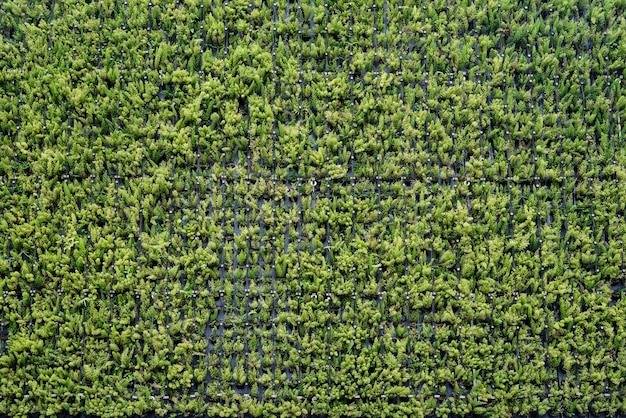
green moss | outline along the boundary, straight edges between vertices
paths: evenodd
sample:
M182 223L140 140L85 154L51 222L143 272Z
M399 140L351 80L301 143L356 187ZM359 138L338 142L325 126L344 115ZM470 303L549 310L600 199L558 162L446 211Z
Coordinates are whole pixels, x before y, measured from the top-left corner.
M112 417L148 413L222 416L300 414L408 416L493 415L602 412L611 415L624 411L623 287L626 271L624 205L625 158L623 137L624 1L516 5L512 1L454 2L267 2L195 0L191 2L54 3L54 13L44 5L3 2L0 19L0 415L83 413Z

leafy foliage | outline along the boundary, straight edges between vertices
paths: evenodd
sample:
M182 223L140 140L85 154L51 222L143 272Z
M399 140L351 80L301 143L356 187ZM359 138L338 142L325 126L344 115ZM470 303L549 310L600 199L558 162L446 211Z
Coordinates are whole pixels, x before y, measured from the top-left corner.
M108 417L151 413L220 416L267 415L426 416L625 413L626 358L624 321L626 158L622 127L625 116L626 3L617 0L541 1L337 1L182 0L7 2L0 4L0 413L10 415L84 413Z

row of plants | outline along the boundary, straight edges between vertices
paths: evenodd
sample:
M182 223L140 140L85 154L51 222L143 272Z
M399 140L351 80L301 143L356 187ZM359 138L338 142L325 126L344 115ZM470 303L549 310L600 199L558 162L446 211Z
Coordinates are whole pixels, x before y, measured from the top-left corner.
M70 89L64 75L48 65L37 66L26 73L30 78L22 80L15 70L11 83L19 82L8 105L5 129L8 138L17 135L18 164L29 160L30 152L39 152L40 147L28 151L28 142L50 148L49 158L60 160L68 145L56 139L63 130L63 113L55 115L40 104L31 103L38 95L43 100L67 97L74 108L80 109L74 117L77 125L73 132L84 137L86 126L98 119L97 128L90 128L88 136L103 133L113 136L116 108L118 119L125 119L146 101L158 117L132 118L123 122L129 133L142 136L147 134L148 158L158 162L164 155L175 152L181 165L193 163L197 157L193 151L201 148L204 161L216 161L226 151L230 162L236 149L245 150L254 143L263 160L269 157L261 150L269 150L275 144L283 160L288 154L292 169L305 152L282 147L281 142L292 143L289 134L283 140L269 133L273 124L289 126L295 119L303 124L299 133L301 149L309 136L304 131L312 132L321 146L303 165L321 165L330 156L339 165L347 160L350 151L341 138L357 135L360 129L364 139L352 138L356 159L363 161L363 151L391 153L410 152L414 148L393 149L402 145L399 135L427 136L433 141L427 150L439 154L440 159L454 161L471 157L461 153L481 149L481 156L488 150L500 161L505 161L503 142L498 137L507 130L506 139L513 139L516 149L528 147L528 142L535 143L539 158L560 155L554 151L564 148L549 139L567 133L564 146L584 147L586 139L596 137L602 148L592 148L608 160L607 154L615 154L616 115L622 108L620 82L623 76L609 68L591 68L587 64L594 47L578 54L581 58L569 64L552 56L559 46L553 43L527 51L529 59L541 58L548 68L516 70L521 61L501 60L499 54L478 59L490 65L480 70L444 72L431 68L430 59L420 60L402 56L403 71L400 75L398 68L381 68L378 62L389 63L390 57L361 56L358 47L350 61L353 65L365 59L370 67L365 74L350 80L346 71L333 66L322 69L331 74L329 91L321 70L310 72L313 60L296 51L284 60L272 60L271 49L280 50L281 39L230 45L231 40L214 58L207 47L202 70L177 68L182 60L161 54L160 48L169 48L171 55L181 53L177 46L169 43L168 23L144 21L148 39L154 32L161 42L152 63L150 39L146 45L146 60L131 61L128 52L139 45L133 45L109 55L102 54L103 35L84 44L83 48L98 48L98 54L82 53L99 61L81 69L71 69L77 76L76 85ZM79 148L71 150L73 166L82 174L93 160L89 155L95 145L79 138L67 138ZM389 90L402 89L405 118L396 117ZM463 128L470 120L490 119L481 129L488 132L483 140L490 146L479 147L475 126ZM103 5L97 13L101 23L115 20L122 24L126 19L124 9L117 3L118 13L108 17ZM244 73L255 74L252 83L258 87L266 85L275 92L266 96L263 89L240 89L239 81L247 77ZM186 136L194 135L189 125L200 121L210 129L198 130L198 144L184 145ZM284 89L285 93L275 108L287 119L276 121L268 101ZM23 113L28 120L45 113L44 121L25 127L13 118ZM601 124L592 122L598 117L575 118L582 98L582 107L600 115ZM22 62L30 56L46 57L50 52L37 54L25 38ZM294 112L302 99L310 99L311 115ZM379 134L374 135L375 126L372 114L396 129L379 129ZM74 40L88 36L75 26L66 36ZM350 118L346 110L356 102L362 117ZM292 74L289 84L281 77L270 80L271 72ZM187 97L195 98L176 112L171 112L177 102L185 102ZM567 125L560 126L560 106L568 115ZM59 163L43 171L48 175L59 173ZM532 103L532 122L524 110L527 105L519 101ZM332 124L345 121L351 130L342 130ZM374 105L377 95L389 96L389 100ZM140 151L136 150L123 160L126 166ZM158 67L169 59L172 66L164 71ZM54 139L56 147L46 145L46 135ZM392 43L392 54L397 57L402 51ZM42 30L33 37L55 37ZM241 69L247 56L250 63L249 71ZM200 112L201 104L218 111ZM562 66L574 69L572 74L560 71ZM476 106L486 101L489 108L479 110ZM236 109L249 114L248 118L236 115ZM89 106L84 102L89 98L100 106ZM194 89L185 95L179 85ZM556 169L557 159L545 161ZM500 55L512 49L499 46ZM120 144L116 134L109 145ZM414 109L414 102L429 103ZM39 137L37 141L28 140L34 133ZM133 169L133 175L137 175L137 158ZM266 109L261 113L255 113L253 108ZM225 72L229 67L237 71L231 74ZM73 50L72 55L77 58L81 52ZM19 54L15 54L14 64L18 64ZM538 91L534 91L529 85L538 85ZM485 48L496 51L496 44ZM414 71L424 66L427 72ZM30 99L21 105L22 96ZM326 106L325 112L313 111ZM427 50L429 43L425 42L421 47ZM153 26L162 30L148 31ZM110 110L102 112L101 105ZM204 76L212 77L204 83ZM350 103L346 100L350 89ZM551 72L547 79L540 78ZM229 140L225 144L223 133ZM350 73L360 71L355 67Z
M403 204L417 207L418 221L401 227L401 223L363 218L365 208L377 207L374 199L356 199L350 185L352 205L345 208L346 226L334 221L329 256L333 274L321 274L315 267L327 263L320 249L325 235L315 231L315 226L329 222L330 214L341 216L340 199L324 200L314 187L311 191L316 206L300 216L290 216L280 203L237 213L237 221L223 207L232 207L232 201L224 205L226 187L221 187L222 197L210 197L201 203L182 209L171 195L165 206L142 219L153 226L150 232L141 234L141 256L132 236L115 227L130 221L140 229L139 213L148 214L150 210L128 200L133 194L115 180L109 189L113 202L103 205L109 216L98 215L99 207L93 204L93 189L81 190L80 183L64 181L57 199L40 191L56 189L45 183L23 184L24 190L36 198L25 205L38 205L37 218L29 222L10 214L21 204L12 205L12 195L7 195L7 220L14 228L5 241L12 251L4 269L12 275L4 281L5 317L12 327L27 327L55 346L74 349L80 316L102 319L92 325L96 335L107 336L96 324L124 327L133 324L138 309L141 320L171 326L174 337L190 321L171 319L191 315L198 324L225 322L242 330L242 306L265 309L261 315L247 313L250 322L264 323L275 317L278 326L302 322L310 329L321 329L320 340L325 340L323 310L330 309L327 321L340 336L341 323L359 322L355 336L364 330L376 342L378 324L393 323L449 324L450 330L471 320L499 325L491 333L491 339L516 338L512 326L521 326L521 331L541 336L543 324L549 326L544 351L557 358L566 356L570 347L550 353L560 341L571 341L578 323L588 324L593 331L607 323L602 316L591 322L585 306L605 306L612 295L606 282L593 287L600 278L608 282L608 275L578 279L572 270L580 267L574 250L585 234L570 239L583 212L570 214L567 235L559 239L561 209L545 214L555 216L554 225L542 226L541 216L535 221L534 208L541 206L541 193L516 198L528 200L510 220L513 230L521 231L519 244L502 247L501 239L488 240L486 247L476 246L479 236L503 233L504 225L482 224L468 218L467 208L457 203L455 216L445 217L446 200L453 197L453 188L445 188L420 201L412 201L405 185L402 197L379 203L388 215ZM266 310L276 303L282 310L296 294L301 313L282 317ZM543 259L540 251L550 244L526 248L535 231L551 238L552 250ZM280 244L292 237L304 238L305 243L279 245L258 241L261 226L265 237L275 236ZM137 336L113 343L112 354L137 345ZM239 234L229 237L231 224L253 221L260 229L243 226ZM528 284L529 270L545 270L543 283ZM488 220L488 213L481 213L479 202L493 195L486 194L472 201L472 211ZM231 301L236 310L228 309L223 321L216 321L224 301ZM385 293L381 315L376 299L380 278ZM595 352L606 343L600 331L597 344L584 347L586 353ZM494 273L481 275L464 262L483 265ZM330 350L343 354L345 345L335 345L336 335L328 339ZM611 259L600 258L600 263L615 263L622 255L616 246ZM568 297L577 299L581 312L567 310ZM194 277L194 281L182 290L178 277ZM111 288L115 292L111 297L115 313L111 315L106 296ZM275 343L266 335L263 352L270 352ZM54 309L56 320L45 323L46 309ZM359 295L351 318L349 312L350 297ZM358 257L370 257L369 268L362 269ZM313 198L292 195L310 208ZM427 313L433 306L437 315L419 319L419 312ZM327 303L323 302L327 282L333 290ZM350 242L341 233L349 228L356 241ZM115 360L127 365L130 358L128 352ZM609 308L610 315L619 315L619 304ZM557 247L572 240L568 250L559 252ZM241 280L252 275L248 292ZM511 295L517 297L521 291L520 303L510 304ZM398 345L386 343L386 355ZM389 338L389 331L384 331L378 342ZM58 298L57 303L46 306L44 301ZM460 237L459 242L445 242L452 236ZM403 318L408 306L414 316ZM231 247L241 253L236 262ZM205 342L199 339L197 348L200 353ZM55 209L56 217L46 210L47 205ZM396 216L409 221L408 216L395 212ZM207 235L195 229L203 224ZM385 267L377 278L376 266ZM57 328L68 321L76 325ZM352 274L359 282L345 280ZM34 257L38 265L28 269ZM312 242L314 246L312 255L307 248ZM245 202L248 194L236 196ZM596 222L609 224L608 217ZM379 245L375 236L385 237ZM76 302L86 288L85 298ZM592 264L591 252L585 265ZM569 263L565 272L560 262ZM513 274L512 259L518 266ZM91 199L91 206L80 210ZM235 267L246 263L254 267ZM143 328L139 320L133 326ZM353 208L364 205L358 213ZM410 299L406 305L404 291ZM54 254L60 247L61 257ZM173 339L171 345L182 344ZM549 292L547 301L541 297ZM545 304L557 306L546 309Z

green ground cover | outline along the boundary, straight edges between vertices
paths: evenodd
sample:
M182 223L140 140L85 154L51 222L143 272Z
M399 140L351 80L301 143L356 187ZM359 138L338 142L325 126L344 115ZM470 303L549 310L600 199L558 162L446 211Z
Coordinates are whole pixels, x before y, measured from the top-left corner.
M151 413L219 416L264 415L427 416L626 412L625 250L626 148L624 140L626 53L626 0L387 1L133 0L4 0L0 10L0 414L90 414L109 417Z

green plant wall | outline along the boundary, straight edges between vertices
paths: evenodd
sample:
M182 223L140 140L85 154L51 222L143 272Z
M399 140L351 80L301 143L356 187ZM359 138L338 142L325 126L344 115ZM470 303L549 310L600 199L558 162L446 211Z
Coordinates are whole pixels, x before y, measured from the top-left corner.
M626 163L625 120L626 4L625 0L499 0L341 0L324 3L320 0L4 0L0 6L0 413L11 416L81 414L109 417L150 414L224 416L431 416L626 413L625 248Z

